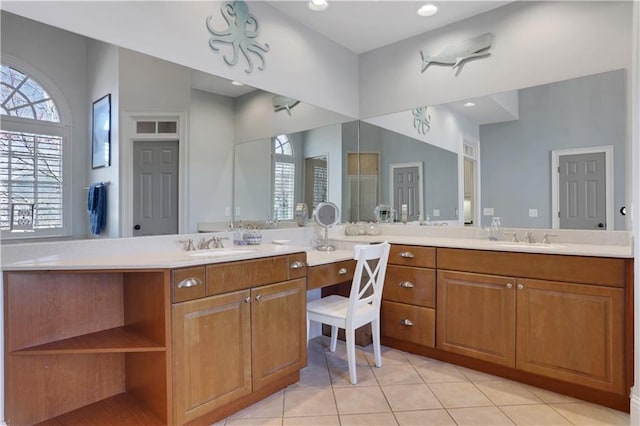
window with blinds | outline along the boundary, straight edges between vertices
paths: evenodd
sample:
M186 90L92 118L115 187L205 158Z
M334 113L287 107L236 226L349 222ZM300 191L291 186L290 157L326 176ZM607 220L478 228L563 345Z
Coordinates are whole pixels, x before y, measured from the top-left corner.
M63 148L64 144L63 132L60 117L54 101L40 84L28 75L14 68L2 65L0 101L0 113L2 117L0 132L0 230L19 232L63 228L64 224ZM28 228L22 227L12 228L12 213L14 205L33 206L33 218Z
M295 160L292 143L287 135L280 135L274 138L273 153L273 180L272 184L273 190L273 216L275 220L294 220L295 196L295 175L296 173Z

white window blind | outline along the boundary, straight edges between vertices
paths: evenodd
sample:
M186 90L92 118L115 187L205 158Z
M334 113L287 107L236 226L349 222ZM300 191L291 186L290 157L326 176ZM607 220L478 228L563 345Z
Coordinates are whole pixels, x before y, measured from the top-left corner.
M295 177L296 173L295 160L291 141L287 135L280 135L274 138L273 153L273 217L277 220L294 220L295 196Z

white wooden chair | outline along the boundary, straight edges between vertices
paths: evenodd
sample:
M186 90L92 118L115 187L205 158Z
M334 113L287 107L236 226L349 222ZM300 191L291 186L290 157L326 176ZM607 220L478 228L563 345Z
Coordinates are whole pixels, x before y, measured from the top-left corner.
M353 385L357 383L355 351L355 329L371 322L375 362L376 367L382 367L382 361L380 343L380 306L390 247L388 242L378 244L370 245L355 245L354 250L354 258L357 262L349 298L337 295L332 295L312 301L307 304L307 331L311 321L317 322L331 326L331 338L330 351L335 352L337 343L338 327L345 330L347 353L350 381Z

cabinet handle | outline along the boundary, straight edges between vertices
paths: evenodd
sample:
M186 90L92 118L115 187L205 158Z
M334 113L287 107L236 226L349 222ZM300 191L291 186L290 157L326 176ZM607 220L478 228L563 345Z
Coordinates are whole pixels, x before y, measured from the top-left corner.
M401 252L399 255L404 258L414 258L415 256L412 252L406 251L405 252Z
M256 295L255 297L256 301L258 301L263 297L260 295Z
M403 288L414 288L415 286L412 282L408 281L403 281L399 283L399 286Z
M338 270L338 274L340 275L344 275L347 274L348 271L347 268L341 268Z
M244 303L250 303L251 298L249 297L245 297L244 299Z
M400 324L404 326L412 326L415 324L409 319L402 319L401 321L400 319Z
M511 283L507 283L506 286L509 290L510 289L513 287L513 284Z
M290 266L291 269L299 269L304 267L304 263L300 261L294 261Z
M520 290L524 289L524 285L520 284L518 284L517 287L518 290Z
M198 286L202 284L202 280L201 279L192 277L193 278L187 278L183 280L178 284L178 288L186 288Z

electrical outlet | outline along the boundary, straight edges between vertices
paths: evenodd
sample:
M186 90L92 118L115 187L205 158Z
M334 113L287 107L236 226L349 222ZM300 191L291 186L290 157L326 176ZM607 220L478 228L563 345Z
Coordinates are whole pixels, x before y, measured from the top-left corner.
M224 216L226 217L230 217L231 215L231 208L227 206L226 208L225 206L224 212Z
M494 214L494 209L492 208L483 208L483 215L486 216L493 216Z
M235 217L240 217L240 207L235 207Z
M439 217L440 215L440 210L438 209L433 209L433 217Z
M538 217L538 210L536 209L529 209L529 217Z

